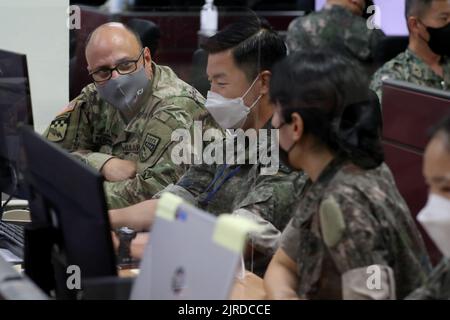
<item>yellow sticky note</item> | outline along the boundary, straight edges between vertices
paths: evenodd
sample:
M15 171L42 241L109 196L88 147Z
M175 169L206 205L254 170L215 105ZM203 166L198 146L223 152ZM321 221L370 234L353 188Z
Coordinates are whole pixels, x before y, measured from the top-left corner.
M157 216L165 219L171 221L175 220L176 212L179 205L183 203L183 199L171 193L167 192L162 194L161 198L159 199L156 211Z
M234 215L224 214L217 218L216 224L213 236L213 241L218 244L234 252L241 253L244 247L246 240L248 232L262 232L262 227L255 222L247 218Z

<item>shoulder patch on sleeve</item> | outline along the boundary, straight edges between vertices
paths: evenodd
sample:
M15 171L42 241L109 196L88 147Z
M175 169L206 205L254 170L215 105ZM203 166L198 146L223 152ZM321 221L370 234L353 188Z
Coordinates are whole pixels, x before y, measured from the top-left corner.
M145 162L154 153L157 148L158 145L161 140L162 139L158 137L151 134L147 133L145 138L141 146L139 155L140 159L141 162Z
M330 248L332 248L336 246L342 238L346 226L345 225L343 214L338 204L335 199L331 196L321 202L320 207L320 222L323 239L326 245Z
M159 113L155 114L155 118L163 122L164 123L165 123L172 117L166 112L157 112Z
M69 125L70 113L64 113L52 121L49 127L47 137L48 140L54 142L59 142L63 140L65 138L67 131Z

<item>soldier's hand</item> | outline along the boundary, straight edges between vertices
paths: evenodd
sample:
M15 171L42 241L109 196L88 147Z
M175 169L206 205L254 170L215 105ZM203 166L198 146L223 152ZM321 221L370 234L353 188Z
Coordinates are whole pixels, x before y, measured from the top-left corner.
M114 182L123 181L132 178L136 177L136 165L133 161L123 160L116 158L112 158L105 163L101 171L101 172L107 181Z

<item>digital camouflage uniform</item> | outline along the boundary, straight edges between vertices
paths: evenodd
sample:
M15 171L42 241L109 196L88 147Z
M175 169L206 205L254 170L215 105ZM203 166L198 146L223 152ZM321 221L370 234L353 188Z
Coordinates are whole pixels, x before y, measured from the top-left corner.
M406 299L417 300L450 300L450 258L443 258L437 267L433 271L427 280L423 287L417 289L409 295Z
M391 267L394 274L397 298L403 298L413 290L422 284L430 270L429 259L423 241L406 205L396 187L391 172L384 163L374 170L363 170L347 161L337 158L330 163L308 190L297 207L296 213L282 234L281 247L292 260L296 261L299 282L298 295L303 298L312 299L342 299L342 276L349 271L376 265ZM360 291L366 290L369 273L361 283Z
M294 172L281 163L277 174L271 175L261 175L262 164L258 161L254 164L248 163L248 145L246 151L246 164L234 165L219 164L211 165L192 165L177 184L169 186L155 197L157 198L164 192L171 192L181 197L192 204L215 215L226 213L231 213L250 218L266 228L261 234L250 235L250 240L255 250L254 256L246 259L246 267L262 277L272 256L279 246L281 232L292 216L299 195L303 190L304 184L307 179L303 173ZM236 147L234 155L238 155Z
M366 19L354 14L346 8L336 5L326 5L322 10L308 14L307 16L297 18L291 22L288 28L286 40L290 52L298 51L304 49L308 50L314 47L330 47L360 63L361 66L366 68L370 74L373 68L374 53L380 42L384 37L384 33L378 29L368 29Z
M373 75L372 81L370 86L377 94L381 102L382 96L382 82L387 79L400 80L427 87L444 90L450 90L450 59L447 57L443 57L441 63L444 70L444 79L438 75L424 62L409 49L407 50L385 64Z
M137 173L134 178L118 182L105 182L105 190L109 207L116 208L128 206L150 198L168 185L177 181L185 171L186 167L173 164L171 160L171 151L175 143L170 140L173 130L186 128L192 131L194 121L200 117L204 117L204 129L215 126L212 117L206 116L207 112L203 105L205 100L195 89L178 78L170 68L163 66L159 66L153 63L153 77L150 83L150 87L144 93L143 102L140 110L130 122L126 123L117 109L100 98L94 84L87 85L78 97L73 100L65 111L54 119L44 134L49 140L72 152L75 156L99 171L107 161L114 157L135 162L137 166Z

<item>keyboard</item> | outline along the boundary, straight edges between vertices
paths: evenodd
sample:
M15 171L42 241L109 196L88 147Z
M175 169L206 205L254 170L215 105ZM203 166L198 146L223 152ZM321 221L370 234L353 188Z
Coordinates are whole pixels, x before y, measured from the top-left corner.
M24 237L24 226L17 225L12 223L7 223L0 220L0 248L4 248L9 250L17 256L23 259Z

